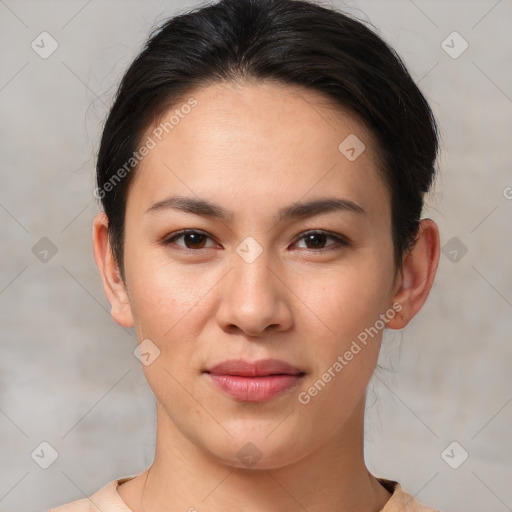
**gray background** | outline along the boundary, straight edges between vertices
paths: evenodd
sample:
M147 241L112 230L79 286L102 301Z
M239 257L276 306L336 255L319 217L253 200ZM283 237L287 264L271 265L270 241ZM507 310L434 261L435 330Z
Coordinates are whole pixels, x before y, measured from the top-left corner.
M111 318L92 254L92 220L99 207L92 195L95 157L101 126L120 76L140 49L154 23L201 3L184 2L72 1L65 2L0 0L0 114L1 184L0 193L1 257L0 294L2 335L0 365L0 511L41 510L90 495L111 480L143 471L151 462L154 448L155 405L133 351L136 345L134 333L118 326ZM512 324L512 273L510 269L512 202L511 149L512 106L511 39L512 4L511 0L467 2L421 0L334 2L352 14L372 22L402 56L430 102L441 126L443 150L439 163L441 173L425 214L437 220L445 249L432 293L423 310L404 331L386 333L380 363L390 371L378 371L370 384L366 428L366 461L374 475L399 480L405 489L421 501L446 511L512 511L512 376L510 331ZM49 58L41 58L30 45L46 30L60 45ZM455 30L470 44L467 50L454 59L440 45ZM59 456L47 470L39 466L50 451L38 458L31 455L44 440L54 447ZM454 52L461 49L461 40L448 41ZM461 462L465 450L470 456L455 470L451 466ZM57 252L53 254L43 237L50 239ZM444 452L453 440L460 444Z

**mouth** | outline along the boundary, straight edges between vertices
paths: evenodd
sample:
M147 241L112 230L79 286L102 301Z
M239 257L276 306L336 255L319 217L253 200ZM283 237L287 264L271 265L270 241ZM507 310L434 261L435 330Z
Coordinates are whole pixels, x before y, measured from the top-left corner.
M241 359L236 360L232 359L219 363L204 372L214 375L226 375L248 377L262 377L274 375L293 375L298 376L305 373L305 372L285 361L274 359L263 359L251 362Z
M241 360L233 360L225 361L212 367L204 372L215 387L233 399L243 402L265 402L286 392L295 389L307 373L284 361L273 359L266 359L253 362Z

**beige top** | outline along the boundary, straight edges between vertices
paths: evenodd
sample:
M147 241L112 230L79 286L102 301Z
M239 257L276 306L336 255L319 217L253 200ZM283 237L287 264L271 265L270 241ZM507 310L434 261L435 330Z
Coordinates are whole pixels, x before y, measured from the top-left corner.
M136 477L134 476L127 476L114 481L106 485L88 498L83 499L48 510L47 512L133 512L125 503L121 498L117 491L117 486L122 483ZM398 482L376 477L377 479L392 495L384 507L380 512L439 512L439 510L428 507L418 502L409 494L402 490L401 486Z

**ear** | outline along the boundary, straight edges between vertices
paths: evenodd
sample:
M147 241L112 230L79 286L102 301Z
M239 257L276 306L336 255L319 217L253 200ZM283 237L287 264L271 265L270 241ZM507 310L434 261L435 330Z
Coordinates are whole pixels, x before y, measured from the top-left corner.
M120 274L119 268L114 259L109 240L108 233L108 219L105 213L102 212L95 217L93 224L93 248L95 261L99 270L104 290L111 306L111 316L118 324L124 327L133 327L134 325L132 312L127 291Z
M423 219L420 223L416 244L407 254L404 260L402 268L395 287L393 300L395 305L394 309L400 312L387 322L387 327L394 329L400 329L406 326L409 322L418 312L425 302L429 294L434 280L438 265L440 253L440 243L439 230L435 222L430 219ZM398 304L402 305L400 309L396 309Z

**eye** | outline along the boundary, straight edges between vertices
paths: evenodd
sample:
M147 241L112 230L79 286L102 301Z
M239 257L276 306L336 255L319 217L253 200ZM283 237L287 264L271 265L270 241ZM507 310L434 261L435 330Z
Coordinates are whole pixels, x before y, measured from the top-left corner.
M348 246L350 244L346 238L323 231L316 230L307 232L301 235L298 240L304 240L307 246L306 249L311 249L315 252L322 252L339 248L339 246ZM210 248L204 245L207 239L212 240L210 236L200 230L188 229L179 232L164 240L164 245L176 245L192 252L196 252L201 249ZM327 239L332 239L336 243L323 247ZM176 241L182 238L185 245L177 244Z
M329 250L333 250L339 248L339 246L348 246L349 244L348 240L344 237L331 234L325 231L310 231L304 234L298 239L305 241L306 245L308 245L307 249L313 249L317 252L321 252ZM336 243L329 245L326 247L322 247L325 243L327 239L335 240Z
M205 233L197 230L190 229L188 230L184 230L176 234L169 238L164 241L164 245L169 245L174 244L184 248L192 251L205 248L205 239L211 238ZM182 238L183 238L185 245L183 246L180 244L175 244L175 241Z

